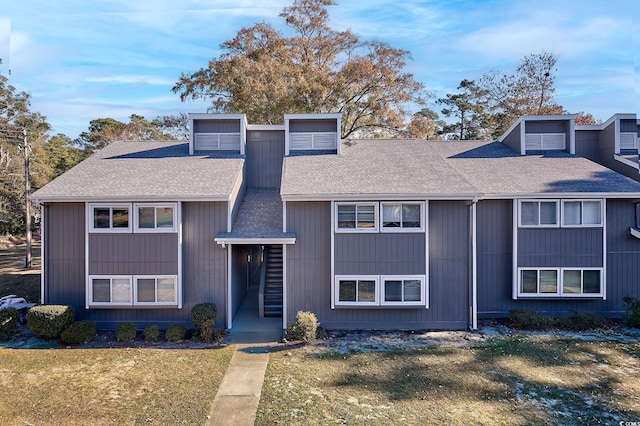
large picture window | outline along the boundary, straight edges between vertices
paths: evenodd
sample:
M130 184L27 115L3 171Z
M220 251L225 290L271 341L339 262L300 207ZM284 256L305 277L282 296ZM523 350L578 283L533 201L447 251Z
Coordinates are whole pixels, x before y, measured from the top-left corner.
M130 205L126 204L122 205L100 204L89 204L89 218L90 232L109 232L124 233L131 232Z
M419 202L409 203L411 202L401 203L391 203L381 202L382 216L382 226L381 230L384 232L419 232L424 231L424 203Z
M519 200L519 227L601 227L603 224L603 200Z
M519 282L518 297L598 297L603 296L602 273L602 268L519 268Z
M409 306L413 305L426 306L426 281L424 275L399 276L374 276L335 276L336 296L335 305L340 306Z
M124 307L149 305L156 306L177 306L178 295L177 290L177 276L130 276L90 276L88 282L88 307Z

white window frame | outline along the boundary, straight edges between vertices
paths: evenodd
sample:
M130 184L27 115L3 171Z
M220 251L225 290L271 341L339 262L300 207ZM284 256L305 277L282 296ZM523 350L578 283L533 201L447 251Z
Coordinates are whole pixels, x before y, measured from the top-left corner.
M89 275L87 279L86 288L87 300L85 305L89 308L124 308L147 307L163 307L180 308L180 302L179 297L181 289L180 283L177 275ZM157 279L166 278L173 278L174 282L174 302L137 302L137 278L147 279L155 278L157 287ZM98 302L93 301L93 279L109 279L111 285L111 281L115 279L126 279L129 283L130 303Z
M388 201L380 203L380 232L399 233L418 233L425 232L426 220L425 221L426 216L425 211L426 209L424 201L413 201L392 202ZM400 205L401 209L403 205L419 205L420 209L420 227L416 228L404 227L402 225L402 212L401 215L401 227L384 227L384 206Z
M523 228L556 228L560 227L560 216L561 204L559 199L518 199L518 227ZM522 204L531 202L538 203L538 224L536 225L522 224ZM556 203L556 224L540 224L540 203L543 202L549 203L552 202Z
M336 202L334 211L335 217L335 233L375 233L379 232L380 225L379 202ZM356 210L355 224L355 228L339 228L339 216L338 212L340 206L355 206ZM358 220L358 215L357 210L359 206L372 206L374 209L374 227L368 228L357 228Z
M178 302L177 275L134 275L133 278L133 293L134 297L133 301L134 305L139 306L177 306ZM144 302L138 301L138 279L155 279L155 294L156 302ZM174 302L157 302L157 296L158 292L157 291L158 279L173 279L173 284Z
M517 292L517 296L522 299L533 298L539 299L540 298L604 298L604 268L600 267L518 267ZM564 271L572 271L581 271L581 290L584 286L583 271L600 271L600 293L564 293ZM554 293L543 293L539 292L540 271L553 270L557 272L557 291ZM527 271L534 270L538 272L538 293L522 293L522 271Z
M602 199L562 199L561 202L561 226L569 228L599 228L603 227L604 215L604 203ZM600 210L600 224L584 224L584 210L583 206L584 202L599 202ZM574 203L579 201L581 205L581 215L580 224L565 224L565 203Z
M371 307L380 305L380 277L377 275L335 275L335 306L364 306ZM375 302L344 301L340 301L339 297L340 291L340 281L356 281L356 290L357 292L358 281L374 281L375 285Z
M133 305L133 288L132 277L129 275L89 275L87 283L87 306L94 307L128 307ZM127 280L129 284L129 295L130 303L102 302L93 302L93 279L108 279L110 282L111 299L113 299L112 294L113 290L112 283L114 279L123 280Z
M89 225L89 233L132 233L133 221L132 205L129 203L89 203L87 209L87 222ZM94 208L103 209L109 209L110 213L109 212L110 228L95 228L94 215ZM113 225L113 209L124 209L124 208L128 209L128 227L114 228Z
M382 275L380 278L380 298L381 306L426 306L426 297L427 293L426 288L426 279L425 275ZM408 280L415 280L420 281L420 301L391 301L389 302L385 301L385 281L405 281Z
M133 203L133 221L134 223L133 232L138 233L176 233L178 224L178 208L177 203ZM173 228L157 228L157 208L173 208ZM154 208L154 228L139 228L139 208Z

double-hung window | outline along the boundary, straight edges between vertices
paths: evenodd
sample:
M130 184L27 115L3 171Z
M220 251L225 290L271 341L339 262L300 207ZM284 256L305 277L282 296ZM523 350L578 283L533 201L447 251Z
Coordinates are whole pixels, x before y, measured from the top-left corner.
M413 306L426 306L426 280L424 275L394 276L377 275L363 276L336 276L335 283L336 287L335 296L335 306Z
M381 203L382 215L382 232L419 232L424 231L425 227L424 222L424 203L420 202L406 202L402 203L388 202Z
M177 276L131 276L127 275L119 276L99 276L95 275L89 277L88 305L92 307L118 307L141 306L177 306Z
M602 200L562 200L562 226L573 227L597 227L602 226Z
M336 203L337 214L336 227L336 232L378 232L378 212L377 203Z
M558 227L559 223L559 204L558 200L520 200L519 205L519 227Z
M175 202L167 204L134 204L135 218L135 223L134 232L176 232L177 228L176 226L177 222L176 214L177 210Z
M131 232L130 208L130 204L89 204L89 220L90 232L109 232L126 233Z
M518 297L598 297L603 296L602 274L603 268L519 268L519 286Z

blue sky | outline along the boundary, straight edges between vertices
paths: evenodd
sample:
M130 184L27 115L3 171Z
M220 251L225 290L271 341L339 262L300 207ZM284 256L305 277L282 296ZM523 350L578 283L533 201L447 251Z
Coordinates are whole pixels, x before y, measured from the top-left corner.
M86 130L91 119L109 117L124 121L133 113L149 118L181 112L206 112L207 102L180 102L179 97L170 90L182 72L192 73L220 54L219 45L234 36L241 27L265 21L286 32L278 13L293 0L273 1L247 0L58 0L5 0L0 11L0 69L18 89L32 93L32 109L46 115L55 132L74 137ZM410 51L413 57L407 69L437 97L454 92L461 79L475 79L493 69L511 73L525 55L547 50L557 54L556 99L569 112L589 111L596 119L605 120L617 112L640 112L640 4L635 0L488 0L484 1L338 0L338 5L330 8L331 26L337 29L350 28L363 39L378 39Z

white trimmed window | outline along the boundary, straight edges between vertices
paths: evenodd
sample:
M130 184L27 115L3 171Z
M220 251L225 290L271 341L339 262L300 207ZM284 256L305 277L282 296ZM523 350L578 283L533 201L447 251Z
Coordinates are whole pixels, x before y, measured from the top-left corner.
M603 217L602 208L603 204L601 200L562 200L562 227L599 227L603 225L602 218Z
M559 227L559 204L558 200L519 200L519 227Z
M147 232L177 232L177 207L175 203L170 203L166 204L134 204L135 219L134 226L134 232L142 233Z
M602 276L603 268L519 268L518 297L602 297L603 293Z
M178 306L177 281L177 276L89 276L88 283L88 307L119 307L142 306Z
M382 276L381 279L382 292L381 305L425 305L426 294L425 287L425 276L415 275L417 276Z
M425 228L424 211L424 202L407 202L401 203L381 202L382 218L382 223L381 232L423 232Z
M336 232L378 232L378 203L336 203Z
M89 231L96 233L102 232L125 233L131 232L132 227L130 215L131 208L131 204L89 204L88 211Z
M374 275L370 276L335 276L335 306L426 306L426 280L424 275L398 276L383 276Z

